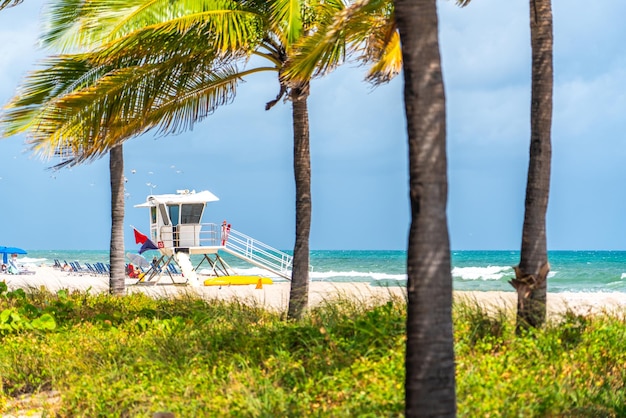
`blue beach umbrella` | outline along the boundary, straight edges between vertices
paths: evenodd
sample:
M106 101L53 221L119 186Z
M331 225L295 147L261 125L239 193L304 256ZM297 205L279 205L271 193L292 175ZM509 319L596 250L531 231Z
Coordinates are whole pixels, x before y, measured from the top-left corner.
M3 262L5 265L8 261L8 254L18 254L22 255L27 253L26 251L20 248L14 247L10 247L0 246L0 252L3 256Z

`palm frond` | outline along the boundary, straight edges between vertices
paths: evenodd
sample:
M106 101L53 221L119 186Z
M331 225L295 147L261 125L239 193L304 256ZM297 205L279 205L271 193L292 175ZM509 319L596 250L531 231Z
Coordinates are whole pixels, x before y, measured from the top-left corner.
M274 34L277 36L287 52L291 49L291 46L295 44L298 39L302 36L303 32L302 9L304 7L301 0L274 0L271 5L269 20L272 24Z
M303 22L307 30L314 31L321 25L329 23L334 19L335 15L343 10L351 4L351 0L310 0L305 3L306 6L303 13Z
M361 49L357 45L356 52L356 57L363 65L372 64L366 76L366 80L375 84L379 84L387 82L400 73L402 69L402 56L400 36L395 23L393 4L387 0L379 1L369 1L370 4L363 10L370 18L370 30L366 32L366 36L363 40Z
M0 0L0 10L18 5L18 4L22 3L23 0Z
M182 34L203 27L205 32L211 31L216 44L223 48L234 48L239 44L245 43L263 25L259 23L263 18L253 9L243 7L241 2L230 0L179 0L175 2L168 0L120 0L116 1L102 0L87 1L83 0L62 0L47 13L50 28L43 37L44 43L66 51L78 48L93 48L108 42L116 41L138 31L149 31L153 33L171 33Z
M42 106L54 97L58 97L92 85L98 78L108 71L108 67L94 67L84 55L77 54L70 56L58 56L45 59L40 64L41 69L33 71L27 76L14 97L5 107L5 112L0 118L0 133L6 137L25 131L31 127L34 119Z
M32 143L35 149L50 153L51 138L70 137L77 139L61 144L57 142L57 148L72 148L72 165L77 164L104 156L109 149L133 137L158 127L160 135L191 129L195 123L199 122L221 105L230 102L236 93L236 86L242 74L233 68L224 68L219 71L212 71L210 78L188 78L185 88L185 94L177 94L168 83L159 81L154 87L162 89L168 93L149 103L143 103L148 109L141 112L139 102L146 96L140 95L136 97L135 105L139 105L133 111L133 105L118 106L103 100L76 114L74 118L95 117L96 129L86 131L81 129L85 123L70 124L63 126L51 136L42 139L34 138ZM131 113L142 112L142 117L131 116ZM111 84L119 84L117 80L111 79ZM145 90L147 86L143 85L137 90ZM68 120L67 116L63 119Z
M51 46L62 51L74 51L75 49L88 48L96 44L101 44L108 35L107 29L133 10L139 7L138 1L134 0L125 1L121 0L104 2L97 0L93 1L79 0L58 0L45 5L43 14L46 24L42 40L44 45Z
M261 26L258 16L245 11L221 11L206 12L201 15L187 16L144 27L128 34L121 38L106 44L104 50L116 55L127 49L134 52L140 49L145 50L149 48L155 51L164 50L162 51L172 50L171 42L178 44L180 39L193 40L196 44L187 47L195 49L201 48L229 53L236 51L245 51L249 53L262 41L263 33L256 29ZM107 55L104 51L101 56Z
M106 100L96 103L92 101L91 106L71 116L76 123L68 123L71 119L66 115L60 119L67 123L57 128L53 135L42 136L34 136L28 141L34 151L45 157L53 155L65 158L60 165L69 167L91 161L105 156L111 149L129 139L156 129L159 136L188 130L213 112L217 107L231 102L235 97L237 84L245 74L238 71L233 67L226 67L219 70L213 70L208 78L191 80L187 80L184 94L175 93L165 81L158 86L169 93L156 100L148 100L144 105L150 104L143 112L142 117L135 117L126 112L132 109L132 105L118 106L107 104ZM92 117L95 123L92 129L85 129L84 117ZM141 94L135 98L137 102L148 97ZM72 109L71 99L63 105ZM119 84L117 80L110 78L111 85Z
M173 16L171 4L169 0L57 0L44 10L44 17L48 23L47 28L41 39L44 44L66 51L78 48L90 48L100 45L108 39L117 36L123 36L126 32L120 32L122 27L132 32L131 26L137 28L150 24L167 20Z
M247 57L238 55L217 57L208 49L174 54L162 62L146 63L144 59L126 60L126 67L107 66L93 67L95 53L72 56L62 56L49 61L50 66L36 72L29 77L21 95L11 102L7 112L0 121L0 126L6 126L7 135L28 130L29 143L34 151L44 157L64 155L69 164L76 164L105 155L109 149L130 138L156 128L163 135L187 130L210 114L219 106L229 103L234 97L237 83L248 74L259 71L276 71L276 67L258 67L245 71L239 71L234 63Z
M299 42L289 60L283 73L284 80L291 82L300 82L308 80L314 77L326 75L351 57L364 63L374 63L368 79L375 80L378 75L386 74L383 78L391 77L397 73L397 65L391 55L395 50L394 42L398 40L397 35L394 36L395 28L393 17L393 3L389 0L359 0L325 18L318 26L316 32ZM386 68L390 63L394 63L392 68Z
M371 57L363 56L362 61L366 62L373 62L373 65L370 67L366 76L366 80L371 83L376 85L386 83L399 74L402 70L402 62L403 62L400 38L398 31L394 27L389 33L390 38L380 45L380 49L376 49Z

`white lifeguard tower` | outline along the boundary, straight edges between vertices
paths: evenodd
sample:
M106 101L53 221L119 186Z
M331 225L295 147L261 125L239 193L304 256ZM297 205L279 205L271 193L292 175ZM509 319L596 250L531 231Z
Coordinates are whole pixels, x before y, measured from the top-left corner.
M162 270L171 275L168 267L171 262L175 262L180 268L188 283L195 286L202 284L198 276L199 267L206 261L209 265L208 275L215 277L224 276L236 276L237 274L220 256L220 252L228 253L287 280L291 279L292 256L280 251L235 230L225 220L221 224L213 223L201 223L207 203L220 200L210 191L178 190L176 194L149 195L144 203L134 206L149 208L150 224L149 238L156 244L161 255L158 268L153 268L146 281L150 282L156 275L160 278ZM190 255L202 255L201 261L194 267L191 261Z

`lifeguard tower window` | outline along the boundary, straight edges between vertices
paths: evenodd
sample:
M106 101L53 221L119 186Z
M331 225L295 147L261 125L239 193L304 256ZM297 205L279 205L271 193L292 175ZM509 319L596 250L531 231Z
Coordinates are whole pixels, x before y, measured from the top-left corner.
M166 226L170 224L169 219L168 213L167 213L164 205L163 204L159 204L159 206L158 206L161 213L161 217L164 225Z
M183 204L181 210L181 224L199 224L202 216L203 210L205 205L202 202L197 204Z
M179 206L177 205L170 205L172 206L168 206L170 220L173 226L175 226L179 224Z

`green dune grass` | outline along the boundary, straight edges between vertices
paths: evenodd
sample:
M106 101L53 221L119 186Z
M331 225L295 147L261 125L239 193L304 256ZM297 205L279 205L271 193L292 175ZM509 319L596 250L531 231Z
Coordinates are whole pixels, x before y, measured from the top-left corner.
M405 299L398 299L372 304L342 296L313 309L299 322L286 321L285 316L248 303L204 300L188 295L155 299L138 293L119 298L106 295L61 291L54 295L42 289L10 292L0 284L0 410L5 414L34 414L65 417L150 417L158 411L172 411L176 417L304 417L391 417L403 415L404 399ZM458 415L470 417L503 416L626 416L625 320L617 314L581 316L568 313L541 329L519 338L514 333L514 319L510 312L485 313L480 307L466 302L454 306L457 372Z

